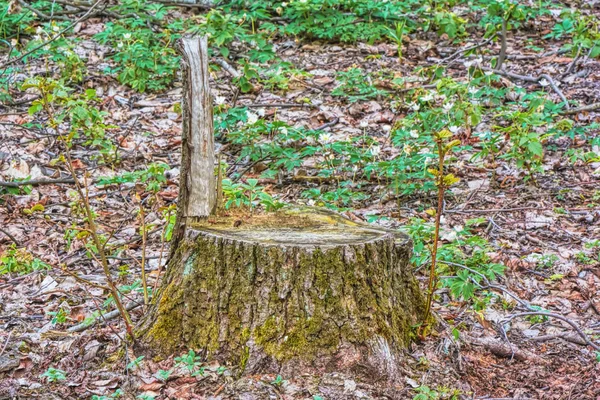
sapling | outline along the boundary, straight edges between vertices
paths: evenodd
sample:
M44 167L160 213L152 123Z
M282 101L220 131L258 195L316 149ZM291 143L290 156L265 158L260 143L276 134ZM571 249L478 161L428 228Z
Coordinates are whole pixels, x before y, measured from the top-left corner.
M443 211L445 190L460 180L452 174L445 174L445 161L447 156L452 150L456 146L460 144L460 140L448 140L453 136L449 130L445 129L434 134L434 140L436 145L438 156L438 164L437 169L433 168L427 169L434 177L437 190L437 207L435 217L435 226L433 242L431 252L431 262L428 286L428 292L425 316L424 320L427 321L430 314L433 298L433 294L438 281L436 272L437 256L441 218Z

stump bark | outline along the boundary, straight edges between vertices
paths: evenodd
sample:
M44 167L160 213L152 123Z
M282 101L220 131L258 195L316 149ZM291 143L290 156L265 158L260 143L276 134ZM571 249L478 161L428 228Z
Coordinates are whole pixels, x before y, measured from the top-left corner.
M248 218L239 227L236 218L214 218L189 226L183 239L179 244L144 328L144 341L161 354L172 354L187 348L204 350L209 358L240 367L244 372L340 371L368 367L387 375L395 375L395 353L410 342L412 327L424 314L424 302L409 265L412 242L403 234L355 223L331 212L319 209L301 208Z
M400 233L355 223L329 211L309 208L289 208L276 213L233 217L215 217L216 203L211 101L208 70L208 51L206 38L186 37L178 44L182 55L184 85L181 182L175 233L166 274L138 331L141 342L157 353L167 356L191 349L204 351L206 356L237 367L241 372L277 372L281 373L339 371L361 368L373 369L379 374L396 376L396 352L409 343L413 325L421 320L425 311L424 302L409 265L412 243L408 237Z

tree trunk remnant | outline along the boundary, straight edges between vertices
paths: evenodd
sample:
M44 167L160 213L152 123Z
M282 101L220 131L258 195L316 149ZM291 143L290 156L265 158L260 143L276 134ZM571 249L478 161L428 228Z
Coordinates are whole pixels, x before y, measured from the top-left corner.
M179 43L183 56L185 88L184 103L183 156L178 214L178 232L175 236L167 271L147 313L138 330L138 335L151 353L167 356L191 349L201 351L207 357L235 367L239 373L273 372L284 374L300 372L365 371L394 378L397 374L396 354L411 340L413 327L424 315L425 303L409 264L413 244L405 234L356 223L330 211L310 207L290 208L262 215L215 216L214 156L212 149L212 115L208 84L206 39L186 38Z
M185 225L186 218L204 218L214 213L216 202L216 191L214 175L215 160L214 151L212 100L210 92L208 65L208 46L206 37L184 37L179 44L179 49L182 55L184 87L182 110L183 118L182 143L182 160L178 223Z
M409 264L412 242L403 234L355 223L329 211L311 208L291 209L275 213L251 217L238 226L234 217L215 217L188 227L175 253L154 304L145 334L146 341L161 354L171 354L186 348L201 349L211 358L239 367L246 372L340 371L354 368L359 365L372 367L379 373L395 376L395 353L409 343L413 326L424 313L424 302Z

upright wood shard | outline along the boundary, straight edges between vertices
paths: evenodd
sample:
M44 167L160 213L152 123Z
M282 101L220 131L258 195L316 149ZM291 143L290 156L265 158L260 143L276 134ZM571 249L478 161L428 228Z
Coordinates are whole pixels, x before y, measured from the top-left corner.
M208 49L207 38L194 36L181 39L179 48L182 55L184 88L182 107L183 117L182 146L182 159L179 213L180 223L185 224L186 217L204 218L213 213L216 205L216 189L214 173L215 164L212 103L209 84L208 63Z

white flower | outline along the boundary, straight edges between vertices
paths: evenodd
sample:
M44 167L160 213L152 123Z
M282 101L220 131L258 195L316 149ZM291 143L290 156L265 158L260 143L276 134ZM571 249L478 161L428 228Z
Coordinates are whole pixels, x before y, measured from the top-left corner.
M34 35L33 39L36 41L41 41L41 36L39 35Z
M117 47L118 48L123 48L124 44L122 42L118 42Z
M332 138L331 134L327 133L322 133L324 134L320 134L319 137L320 141L327 143L331 142Z
M426 102L432 101L434 98L433 94L429 92L430 93L428 93L420 98L421 101Z
M285 127L280 127L279 130L282 134L287 135L288 133L288 129Z
M354 173L358 172L359 168L358 165L354 164L356 165L353 165L352 170Z
M215 98L215 102L217 105L221 105L225 103L226 102L226 98L223 96L216 96Z
M483 73L487 76L489 76L493 75L494 72L492 71L488 71L490 70L486 71Z
M381 146L377 145L370 147L370 153L375 157L377 157L381 152Z
M476 87L472 86L471 86L468 88L468 92L471 94L475 94L479 91L478 90Z
M414 111L418 111L420 108L420 106L418 104L414 103L412 104L410 104L410 109Z
M550 84L548 80L544 79L541 79L537 82L543 87L545 87L549 85Z
M282 2L281 5L281 7L286 7L287 5L287 3L286 2Z
M315 205L315 201L311 199L307 201L308 206L312 206L311 207Z
M430 157L426 157L423 159L423 163L426 165L427 165L431 162L431 158Z
M60 27L58 26L53 26L52 29L54 32L58 32L60 31Z
M417 130L411 130L410 133L410 137L414 138L415 139L419 138L419 134Z
M453 108L454 104L452 103L444 103L443 106L444 111L448 112Z
M258 115L249 111L246 112L247 116L247 122L250 124L255 124L258 120L259 119Z
M126 40L130 39L132 35L130 34L132 33L126 33L123 35Z
M448 130L454 134L456 134L461 128L457 126L451 126L447 129L450 129Z
M263 108L259 108L261 109L257 110L257 114L261 117L263 117L265 114L265 109Z
M367 120L365 119L364 119L360 122L359 126L362 128L367 128L368 126L369 125Z
M412 153L412 148L407 142L403 147L403 151L406 155L410 155L411 151Z
M38 35L44 33L44 31L42 27L40 26L39 25L36 29L36 32Z
M307 0L300 0L300 3L307 3Z

